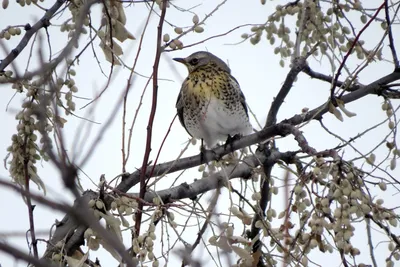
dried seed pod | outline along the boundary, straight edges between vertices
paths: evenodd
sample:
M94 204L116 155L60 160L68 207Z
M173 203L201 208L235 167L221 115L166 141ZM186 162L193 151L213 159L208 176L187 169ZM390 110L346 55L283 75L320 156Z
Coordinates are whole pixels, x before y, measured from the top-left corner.
M9 1L10 0L3 0L2 3L2 8L5 9L8 7Z
M194 29L194 30L196 33L200 33L204 32L204 28L200 26L196 26Z
M180 34L183 32L182 28L181 27L177 27L175 28L174 29L175 33Z
M163 40L164 42L168 42L170 39L169 33L168 35L167 33L163 35Z
M195 14L192 19L192 21L194 24L198 24L199 23L199 19L198 15Z

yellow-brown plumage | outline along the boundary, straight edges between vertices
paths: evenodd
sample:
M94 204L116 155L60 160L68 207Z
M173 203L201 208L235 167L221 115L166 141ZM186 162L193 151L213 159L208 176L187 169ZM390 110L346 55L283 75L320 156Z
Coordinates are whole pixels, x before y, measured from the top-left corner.
M177 100L176 107L180 121L190 135L196 138L204 140L208 148L214 147L218 141L225 141L229 136L249 134L253 129L249 121L245 98L236 79L230 73L229 67L219 58L208 52L197 52L186 58L175 58L174 60L184 64L188 69L189 73L183 84Z

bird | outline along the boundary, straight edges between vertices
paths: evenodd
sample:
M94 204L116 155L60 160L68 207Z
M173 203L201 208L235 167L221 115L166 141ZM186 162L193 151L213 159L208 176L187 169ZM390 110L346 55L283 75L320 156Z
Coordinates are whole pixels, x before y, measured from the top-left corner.
M177 98L176 107L179 120L190 136L202 141L201 149L204 149L203 141L208 149L215 148L219 141L226 141L225 145L242 136L252 133L252 126L249 120L247 104L243 93L240 88L238 81L232 76L231 71L227 64L221 59L209 52L203 51L198 51L185 58L172 58L177 62L181 63L187 67L188 73L187 78L183 81L182 86Z

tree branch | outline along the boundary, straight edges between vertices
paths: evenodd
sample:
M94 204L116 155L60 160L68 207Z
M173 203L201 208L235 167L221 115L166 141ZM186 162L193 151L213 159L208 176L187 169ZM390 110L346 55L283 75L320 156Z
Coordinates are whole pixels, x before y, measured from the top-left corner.
M11 255L17 259L22 260L28 263L32 264L36 267L57 267L57 265L52 264L43 259L38 259L27 254L3 242L0 242L0 251L2 251L9 255Z
M293 65L286 77L285 81L276 97L273 101L269 110L269 111L266 122L264 127L267 127L272 125L276 123L276 118L280 107L284 101L289 92L292 87L295 80L300 72L305 68L307 64L306 59L308 57L299 57L293 61Z
M0 185L10 188L19 193L26 198L28 196L42 204L47 206L67 213L63 220L64 221L72 220L77 221L75 225L79 225L81 227L86 227L85 230L90 227L96 232L120 255L127 266L132 267L136 266L128 252L126 252L123 244L112 234L103 227L98 221L90 210L86 201L85 195L75 200L74 208L73 208L66 204L62 204L51 201L43 197L36 194L33 194L13 184L5 182L0 180ZM54 240L54 236L49 242L55 246L58 245L60 241L65 241L65 236L63 236L58 240ZM76 234L74 228L70 228L69 231L74 232L74 236ZM45 255L51 256L51 254L49 255L46 249ZM82 239L79 239L79 243L82 243ZM55 236L60 236L59 234L55 234ZM83 232L82 237L83 239Z
M332 84L331 91L331 97L332 101L334 99L335 85L337 83L338 79L341 74L341 71L345 65L347 60L352 52L354 48L357 44L359 39L362 34L368 27L376 17L385 5L386 0L385 0L370 19L364 26L357 35L354 40L351 47L350 48L347 52L343 59L343 60L340 65L337 72L336 72L334 80Z
M49 9L47 11L43 17L31 27L28 23L25 27L26 32L25 34L17 46L9 53L5 59L1 60L0 65L0 72L4 71L4 70L12 61L18 57L18 56L23 50L27 45L32 36L42 28L49 26L49 21L53 16L61 7L67 0L57 0L53 6Z
M165 19L166 11L168 0L163 0L162 5L162 9L157 32L157 47L155 59L153 69L153 90L152 103L147 130L147 136L145 153L143 159L141 171L140 176L140 192L139 197L143 199L146 192L146 187L147 181L146 172L148 164L149 157L151 150L152 130L157 106L158 84L158 72L160 57L163 50L162 43L162 36L163 24ZM142 214L143 203L139 201L139 203L135 218L135 233L136 237L140 235L140 230Z
M306 114L298 114L275 125L267 127L256 133L244 137L232 143L232 149L235 150L259 143L275 136L280 135L284 136L290 133L291 127L315 119L321 118L328 110L325 104L310 111ZM184 183L174 188L159 191L155 194L151 192L146 192L144 196L144 201L151 202L156 195L162 198L165 204L172 200L187 198L193 198L200 194L216 188L225 182L225 175L217 173L210 176L209 179L200 179L189 185ZM151 172L151 177L159 176L194 167L203 164L199 155L197 155L147 167L145 174L148 179ZM345 104L359 99L369 94L373 94L382 90L382 86L386 85L395 81L400 80L400 72L393 72L365 86L360 85L360 89L341 97ZM284 155L277 151L268 156L256 152L256 156L247 157L243 162L234 167L234 171L227 171L230 175L230 179L237 177L245 177L250 174L250 170L266 160L274 162ZM55 234L51 240L51 244L56 244L65 237L68 231L71 233L77 229L77 225L72 222L69 214L67 214L62 221L67 223L57 228ZM126 192L139 183L141 170L137 170L126 178L117 186L115 191ZM226 151L222 145L212 150L204 151L205 159L210 160L217 160L231 151ZM74 243L69 246L74 248L73 244L82 244L83 238L83 234L78 234L74 233L68 240ZM86 192L83 197L87 194L97 194L90 191L90 193ZM137 193L131 197L139 197ZM109 201L106 196L105 205Z
M389 45L392 55L394 65L395 69L398 69L399 67L399 63L396 50L394 43L394 40L392 32L392 23L390 19L389 9L389 5L388 0L385 0L385 17L388 29L387 27L387 29L389 40ZM395 11L395 16L398 14L396 14L398 11L400 6L398 6L396 12Z

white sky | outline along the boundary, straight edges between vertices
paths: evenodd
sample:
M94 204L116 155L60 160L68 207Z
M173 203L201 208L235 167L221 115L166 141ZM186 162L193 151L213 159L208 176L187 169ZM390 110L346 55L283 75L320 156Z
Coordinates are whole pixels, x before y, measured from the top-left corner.
M159 76L170 81L159 81L159 103L154 124L152 150L150 160L154 160L159 147L176 112L175 103L182 81L187 73L184 67L172 61L172 57L184 57L198 50L208 50L229 63L232 73L239 82L249 105L261 123L264 123L270 104L280 88L289 69L279 67L279 57L273 54L273 49L263 35L261 42L255 47L248 42L232 46L241 40L240 34L250 31L248 27L234 31L230 34L187 49L163 54L161 62ZM224 5L206 22L204 34L191 33L182 39L184 44L194 43L214 35L223 33L238 25L250 23L263 23L272 11L276 1L263 6L257 1L247 1L231 0ZM81 167L96 184L102 173L110 180L121 172L121 132L122 104L113 123L109 126L86 165ZM384 119L386 115L380 108L381 99L374 96L370 96L347 106L349 110L356 112L358 116L339 122L331 114L324 115L324 121L331 130L345 138L353 136ZM6 237L6 241L27 252L27 247L23 233L29 228L26 206L21 198L14 192L10 192L0 187L0 199L3 215L0 220L0 241L3 233L19 232L19 237ZM278 121L301 112L302 107L314 108L326 101L329 95L329 86L310 79L305 74L301 74L286 100L278 116ZM71 158L79 162L87 152L93 139L104 125L91 125L69 115L64 134L68 145ZM106 81L105 77L101 74L92 53L89 49L81 59L75 80L79 90L78 96L90 98L96 96L102 89ZM8 86L0 86L2 93L0 100L0 107L5 111L9 102L8 111L0 113L0 120L4 127L0 133L0 157L4 158L17 122L14 118L23 98L19 96L12 98L15 91ZM118 66L119 75L115 77L111 85L96 104L90 118L100 123L104 123L119 100L119 95L124 91L129 71ZM144 149L147 124L151 101L151 86L143 99L143 104L133 133L132 156L127 168L128 172L133 172L141 166ZM138 47L138 40L148 12L143 4L136 4L125 9L128 21L127 28L137 37L136 41L126 41L123 46L125 50L125 61L131 66ZM7 10L0 9L0 30L9 25L33 23L43 14L40 10L32 6L23 8L12 2ZM156 29L159 17L153 16L148 28L136 70L148 77L151 73L154 60ZM71 196L63 187L59 174L53 167L43 162L44 168L39 169L39 175L46 184L49 198L71 202ZM188 135L176 120L162 151L159 162L169 161L177 157L188 139ZM333 147L340 142L327 134L321 134L318 122L312 122L303 130L310 145L319 150ZM50 226L56 219L60 220L64 214L38 205L35 210L35 226L38 231L47 233ZM392 71L393 67L389 62L374 63L361 73L359 81L366 84ZM367 152L377 144L386 134L388 130L386 124L355 143L362 152ZM127 123L129 125L135 113L146 79L138 77L135 81L129 96L129 111ZM179 26L190 26L192 14L169 9L166 14L169 22ZM207 0L193 10L201 19L217 5L216 1ZM53 51L58 51L68 40L55 29L50 35ZM81 137L81 144L76 151L71 151L76 133L83 127L92 127L90 136ZM313 58L311 65L314 70L331 74L329 66L326 61L318 62ZM280 151L299 149L291 136L280 142ZM12 258L0 252L0 265L5 266L24 266L24 263L15 263ZM185 174L179 178L177 184L200 177L199 172L193 171ZM19 58L15 61L19 68L24 69L29 51L28 46ZM88 117L89 108L79 110L87 101L76 100L78 116ZM81 175L81 183L85 189L95 189L92 183L85 175ZM115 261L101 254L100 259L103 266L115 266ZM375 35L383 33L376 26L366 32L366 36L373 40ZM157 190L168 188L177 174L167 176L170 180L158 185ZM338 254L328 255L331 260L328 266L340 266ZM98 56L102 62L102 68L108 73L109 64L105 62L104 57L98 49ZM10 180L7 170L0 167L0 179ZM198 154L198 147L191 146L184 156ZM282 194L272 201L279 214L281 209L279 204ZM8 48L14 47L22 35L6 43ZM362 231L357 237L362 248L366 243ZM173 3L178 6L187 7L188 1L178 0ZM385 196L385 202L397 198L388 192ZM175 36L172 28L166 26L165 33ZM379 256L380 264L384 263L387 252ZM46 0L43 5L48 8L54 3ZM62 23L63 19L51 21L57 25ZM383 156L386 150L381 150L376 157ZM81 48L87 40L87 36L83 36ZM190 234L195 238L197 232L194 228ZM359 62L351 61L348 66L352 67ZM346 150L345 155L355 155L350 150ZM398 176L400 171L394 170L391 175ZM369 263L368 254L363 254L363 258ZM360 223L360 231L365 230L365 225ZM378 248L386 249L387 244L381 244ZM0 58L4 58L4 51L0 49ZM39 238L47 239L47 235L38 235ZM221 203L220 210L229 203ZM319 254L316 259L326 260ZM391 59L390 54L386 53L385 58ZM47 50L47 42L41 45ZM129 192L139 191L137 187ZM41 242L40 249L46 246ZM290 60L286 60L287 67Z

